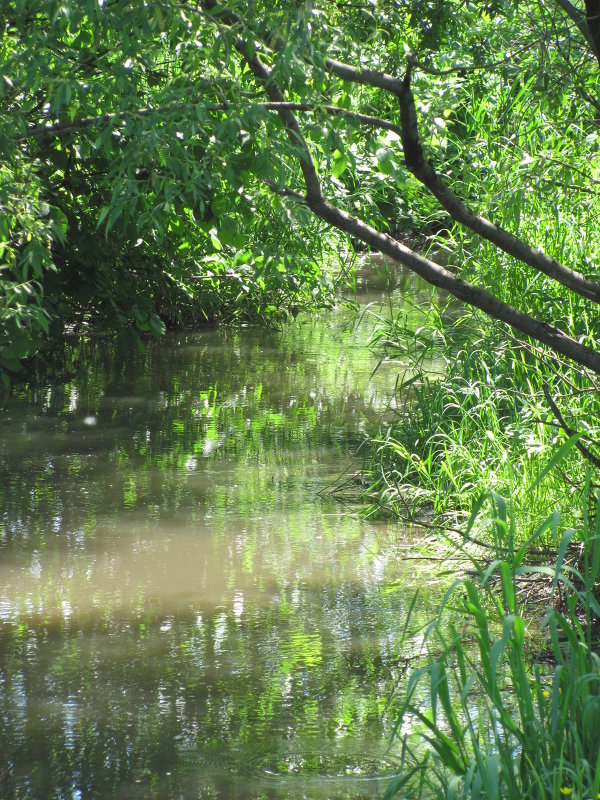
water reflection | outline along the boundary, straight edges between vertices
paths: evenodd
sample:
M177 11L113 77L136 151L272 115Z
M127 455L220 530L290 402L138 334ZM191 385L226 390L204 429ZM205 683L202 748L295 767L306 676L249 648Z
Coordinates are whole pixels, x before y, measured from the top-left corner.
M119 352L111 342L72 342L64 376L35 382L14 393L0 413L0 754L1 798L373 798L397 768L397 753L388 747L394 720L388 702L403 670L400 637L415 582L412 563L405 569L393 550L402 531L358 520L320 493L354 454L368 423L384 414L394 390L395 369L382 369L372 378L374 362L364 346L371 322L357 328L348 311L300 322L281 332L262 333L247 328L178 335L149 345L145 353ZM386 300L378 286L366 299Z

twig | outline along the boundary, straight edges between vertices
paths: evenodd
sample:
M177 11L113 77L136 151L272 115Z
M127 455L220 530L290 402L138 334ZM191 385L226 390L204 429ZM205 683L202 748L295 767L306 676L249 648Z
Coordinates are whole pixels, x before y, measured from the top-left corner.
M565 421L560 410L551 396L546 381L543 384L543 393L554 415L561 427L569 437L573 436L576 432ZM593 453L579 440L576 440L575 446L589 462L597 468L600 468L600 459Z

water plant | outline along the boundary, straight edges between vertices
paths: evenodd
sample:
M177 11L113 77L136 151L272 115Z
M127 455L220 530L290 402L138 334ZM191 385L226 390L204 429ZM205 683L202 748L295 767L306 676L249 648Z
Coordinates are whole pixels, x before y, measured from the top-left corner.
M491 492L474 507L460 551L470 564L470 576L456 581L448 591L438 617L427 630L428 663L409 674L398 716L396 735L403 739L404 770L389 786L384 800L402 792L414 797L522 800L596 799L600 791L600 658L598 651L600 552L600 518L597 512L600 494L594 489L588 469L582 500L581 527L563 529L553 564L528 565L526 553L549 529L556 537L561 527L560 514L553 513L518 547L513 503ZM487 558L474 554L469 543L476 523L481 526L484 499L491 511L485 523L490 529L490 541L494 543ZM530 588L533 579L545 598L543 617L533 613Z

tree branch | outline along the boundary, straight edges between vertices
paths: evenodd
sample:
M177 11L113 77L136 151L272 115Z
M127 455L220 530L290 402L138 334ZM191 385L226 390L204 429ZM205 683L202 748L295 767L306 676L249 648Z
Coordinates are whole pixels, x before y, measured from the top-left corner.
M329 104L317 104L297 103L285 101L286 102L257 103L255 106L277 111L284 109L303 112L316 112L324 111L329 114L347 117L367 126L374 127L392 132L401 137L402 131L401 127L387 120L374 116L364 114Z
M469 73L472 73L484 70L487 71L513 62L516 56L525 52L535 47L539 46L541 40L539 38L528 42L515 50L512 50L503 57L499 59L481 64L458 64L454 66L443 69L432 67L424 62L420 61L415 61L415 66L422 72L437 77L442 77L457 74L462 77Z
M387 91L397 95L403 92L403 81L392 76L377 70L357 68L333 59L327 58L324 64L328 70L343 80L362 85L367 85Z
M413 251L404 245L325 201L308 201L309 208L318 216L343 231L396 260L410 269L429 283L445 290L458 299L483 311L490 316L533 338L574 361L600 374L600 353L579 343L554 326L540 321L500 300L484 290L457 277L447 270Z
M536 248L531 246L502 227L475 213L442 181L430 162L425 159L419 135L416 107L410 83L412 65L410 59L403 85L404 90L398 95L401 111L402 140L407 167L423 185L427 187L455 221L461 223L508 254L536 269L579 295L600 304L600 285L592 281L580 273L567 267Z
M576 433L566 422L550 393L546 381L543 384L543 392L546 400L553 414L559 425L569 437ZM575 442L575 446L582 454L586 460L587 460L597 468L600 468L600 459L593 453L579 440Z
M322 192L319 178L310 151L299 124L293 113L288 109L281 107L278 112L285 128L292 146L298 149L298 158L307 191L307 197L322 198ZM272 71L259 59L254 46L250 47L248 42L241 37L237 37L234 45L239 54L244 58L254 76L258 79L271 101L277 103L285 103L285 98L272 78ZM228 21L228 12L218 7L216 0L204 0L203 7L208 11L216 14L219 20L223 21L227 24L238 23L238 19L233 14Z
M505 252L560 283L581 296L600 304L600 285L578 272L569 268L535 248L505 229L472 211L442 180L429 161L425 158L420 140L414 96L410 87L412 71L417 64L413 57L409 57L406 74L402 81L375 70L360 69L329 59L325 62L333 73L344 80L385 90L395 95L399 99L401 114L402 142L407 167L424 186L428 188L452 218L483 238L491 242Z
M600 52L593 37L584 12L578 9L568 0L555 0L556 3L574 23L582 35L586 40L596 58L600 60Z
M405 77L401 80L378 70L357 68L334 59L325 59L326 68L341 79L362 85L368 85L394 94L400 102L401 116L402 142L407 167L424 186L428 188L454 220L464 225L478 235L494 244L503 251L561 284L583 297L600 304L600 285L578 272L562 264L503 228L471 210L442 180L429 161L425 159L420 141L415 103L410 85L412 70L418 64L413 56L409 56ZM240 24L241 19L219 8L218 17L230 24ZM586 0L586 7L597 4L600 13L600 0ZM206 6L216 9L216 0L207 0ZM576 9L569 3L572 10L577 13ZM388 128L398 133L397 128ZM278 42L280 48L284 43Z
M441 266L416 253L405 245L328 202L322 194L320 183L308 146L296 118L291 110L281 107L278 112L293 146L299 147L298 157L306 186L306 197L287 189L281 192L287 196L295 197L308 205L315 215L339 230L362 241L373 249L389 256L413 271L429 283L445 290L458 299L483 311L490 316L529 336L579 364L600 374L600 353L581 344L556 327L541 321L507 304L485 290L459 278ZM405 153L408 167L409 158L425 164L419 139L414 101L410 87L410 76L413 62L409 61L407 72L402 82L390 76L373 70L359 70L332 60L328 60L331 69L351 80L377 86L395 94L401 102L402 133L407 142ZM272 102L285 103L285 98L272 79L272 73L248 47L247 43L240 37L235 46L267 93ZM219 15L222 21L224 17L215 0L206 0L205 6ZM434 178L438 180L433 168L429 165Z
M590 33L592 50L600 65L600 0L585 0L586 16L587 27Z
M26 133L18 138L18 142L30 139L48 139L55 138L65 133L69 133L112 122L125 121L130 118L141 117L146 117L154 113L162 115L173 111L184 110L189 110L191 106L175 102L154 108L151 107L78 119L68 122L47 126L40 125L28 129ZM252 102L252 107L276 111L286 110L313 113L325 112L332 115L344 116L354 120L361 124L390 131L401 137L401 128L396 124L381 118L364 114L329 104L319 104L299 103L283 101L273 102ZM203 105L203 109L210 112L235 110L239 112L239 105L227 102Z
M430 284L443 289L458 299L481 310L491 317L498 320L544 344L573 361L600 375L600 353L579 343L554 326L538 320L500 300L485 290L459 278L446 269L412 250L388 235L378 231L366 223L333 205L326 200L310 200L303 195L288 188L281 189L269 183L271 189L284 196L293 198L305 204L319 217L333 226L395 260L421 277Z

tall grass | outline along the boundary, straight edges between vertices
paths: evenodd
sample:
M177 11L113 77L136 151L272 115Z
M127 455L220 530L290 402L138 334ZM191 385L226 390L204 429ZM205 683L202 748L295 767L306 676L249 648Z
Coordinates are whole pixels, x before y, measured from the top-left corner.
M429 627L427 639L431 654L427 665L414 670L407 681L395 731L403 740L403 771L389 786L384 800L401 793L412 798L448 798L480 800L591 800L600 797L600 607L598 600L600 573L600 518L597 512L599 496L592 491L589 472L582 499L581 528L564 530L553 566L525 566L526 549L548 529L559 530L560 516L554 512L538 527L524 548L516 545L514 507L498 495L489 495L491 542L498 543L485 566L463 546L462 556L468 556L476 576L457 581L448 592L437 620ZM533 578L545 583L547 603L542 622L526 621L532 610L522 598L522 583ZM481 520L481 504L477 504L466 531ZM416 731L420 731L420 746L414 744Z
M403 363L404 367L397 384L396 416L370 440L365 457L364 472L372 514L382 512L412 517L429 508L438 516L448 512L468 512L474 498L488 489L510 498L523 531L540 515L560 511L571 526L579 523L586 462L576 450L542 483L535 482L558 443L577 431L583 438L577 447L594 452L594 440L600 440L600 392L591 377L534 350L528 343L514 339L501 325L493 325L477 313L462 311L458 317L456 305L439 303L423 311L420 327L415 328L414 315L403 310L390 320L382 320L371 344L385 357ZM561 411L558 418L547 397ZM533 494L525 489L535 484L537 488Z
M585 447L600 437L600 391L593 379L546 353L541 360L530 343L515 341L508 330L477 313L447 305L438 297L419 330L413 329L405 312L382 324L374 343L384 354L404 361L407 370L398 387L400 413L394 423L383 429L373 443L369 468L373 509L405 514L430 505L435 512L466 510L485 487L510 497L522 530L539 514L560 510L572 525L580 522L581 496L585 468L575 454L531 498L523 488L532 484L561 436L561 424L571 432L580 431ZM600 133L574 85L572 71L560 48L546 47L543 53L525 51L521 62L489 74L476 74L454 87L461 103L454 103L431 154L454 190L478 211L571 268L597 279L600 260L600 193L595 175L600 169ZM447 228L429 236L433 252L443 251L445 264L458 275L490 290L494 295L559 327L570 335L596 348L600 319L598 307L446 219ZM549 16L540 3L539 16L507 18L493 36L512 38L548 35ZM558 420L546 398L552 396L563 418ZM430 372L432 363L441 368L441 375ZM554 76L550 91L547 78Z
M430 661L408 678L397 732L404 737L405 768L386 795L402 792L418 797L600 800L600 663L598 657L600 554L596 488L591 469L600 467L600 382L530 343L516 340L508 329L437 298L418 329L404 311L381 325L373 343L385 356L405 364L398 383L397 416L374 436L364 465L371 511L419 519L430 510L436 523L447 514L462 516L484 546L477 556L465 545L472 576L457 582L449 592L437 622L429 630ZM477 73L456 85L451 111L446 98L429 98L444 119L430 144L433 163L454 189L474 209L571 268L598 280L600 199L598 188L600 132L575 85L572 64L555 42L566 33L548 4L538 4L539 15L516 13L490 35L501 52L501 39L545 42L543 51L527 49L504 69ZM448 221L448 229L430 235L433 249L444 248L448 268L507 302L561 328L572 337L598 347L599 308ZM488 497L491 513L485 526L480 503L469 519L474 497ZM533 609L525 598L525 580L534 581L537 604ZM582 67L575 80L598 82L596 72ZM426 750L412 745L419 730ZM535 615L543 597L543 614Z

